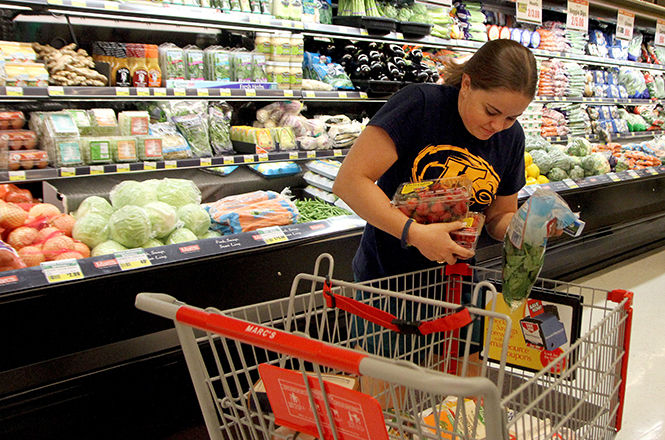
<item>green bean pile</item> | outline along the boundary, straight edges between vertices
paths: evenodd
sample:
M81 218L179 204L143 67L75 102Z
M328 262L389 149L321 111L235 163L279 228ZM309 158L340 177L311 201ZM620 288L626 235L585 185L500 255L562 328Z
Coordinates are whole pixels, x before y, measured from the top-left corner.
M351 212L328 203L319 199L308 199L306 200L296 200L295 204L300 214L300 218L298 223L304 223L319 220L323 220L328 218L337 216L350 215Z

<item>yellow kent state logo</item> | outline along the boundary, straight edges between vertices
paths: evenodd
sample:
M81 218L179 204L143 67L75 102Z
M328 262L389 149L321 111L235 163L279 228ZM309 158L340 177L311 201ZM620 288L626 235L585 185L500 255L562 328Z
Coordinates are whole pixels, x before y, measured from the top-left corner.
M500 179L491 165L482 158L471 154L466 150L458 147L447 145L440 145L434 146L430 145L422 150L414 160L411 179L415 182L465 175L473 182L473 202L482 205L489 206L495 198Z

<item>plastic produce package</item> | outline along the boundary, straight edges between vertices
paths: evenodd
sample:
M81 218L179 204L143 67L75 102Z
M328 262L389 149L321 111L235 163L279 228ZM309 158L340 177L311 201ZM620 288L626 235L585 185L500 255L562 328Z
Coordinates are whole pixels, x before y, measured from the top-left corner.
M573 236L581 235L584 225L570 209L562 198L552 191L539 188L518 210L511 220L504 240L503 253L503 297L509 307L514 310L521 306L528 297L544 263L544 257L548 238L555 229L561 229Z
M192 151L185 138L177 131L177 127L171 122L150 124L150 135L160 137L162 141L162 155L164 160L183 159L192 157Z
M194 156L203 157L207 157L212 156L212 152L210 144L207 121L199 115L189 114L191 115L175 116L171 119L176 125L179 130L187 140Z
M132 136L147 135L148 133L150 117L147 111L123 111L118 114L118 122L120 130L120 134L123 136Z
M92 127L91 134L95 136L113 136L119 134L119 127L114 110L109 108L96 108L88 111Z
M406 215L419 223L426 224L460 220L466 217L471 196L471 181L465 176L410 183L404 183L400 185L393 196L392 203Z
M108 137L81 137L80 140L81 152L83 160L86 164L107 164L112 162L111 143Z
M233 151L233 147L230 136L230 126L232 114L232 110L230 106L223 101L218 103L210 103L208 109L208 120L209 140L214 154L219 155Z
M50 162L55 166L71 166L83 164L80 147L80 142L78 128L68 113L61 112L46 114L44 121L45 122L42 143L48 153Z

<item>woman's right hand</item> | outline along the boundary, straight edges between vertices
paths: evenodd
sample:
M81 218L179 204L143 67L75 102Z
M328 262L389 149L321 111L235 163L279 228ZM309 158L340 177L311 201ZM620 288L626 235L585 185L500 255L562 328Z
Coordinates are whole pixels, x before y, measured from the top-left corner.
M458 258L463 259L467 259L474 256L475 252L458 245L450 236L450 232L464 228L464 223L460 221L455 222L426 224L413 223L409 230L407 242L418 249L425 257L432 261L436 261L442 263L455 264Z

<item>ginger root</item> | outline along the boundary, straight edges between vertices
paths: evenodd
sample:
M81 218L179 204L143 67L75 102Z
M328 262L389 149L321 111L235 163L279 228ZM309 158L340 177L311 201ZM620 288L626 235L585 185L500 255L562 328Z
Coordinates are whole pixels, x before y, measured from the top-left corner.
M44 60L45 64L50 76L50 83L55 85L72 86L105 86L108 81L107 77L94 70L94 62L84 49L76 49L76 45L72 43L58 50L49 45L42 45L34 42L32 46L37 54L38 58Z

